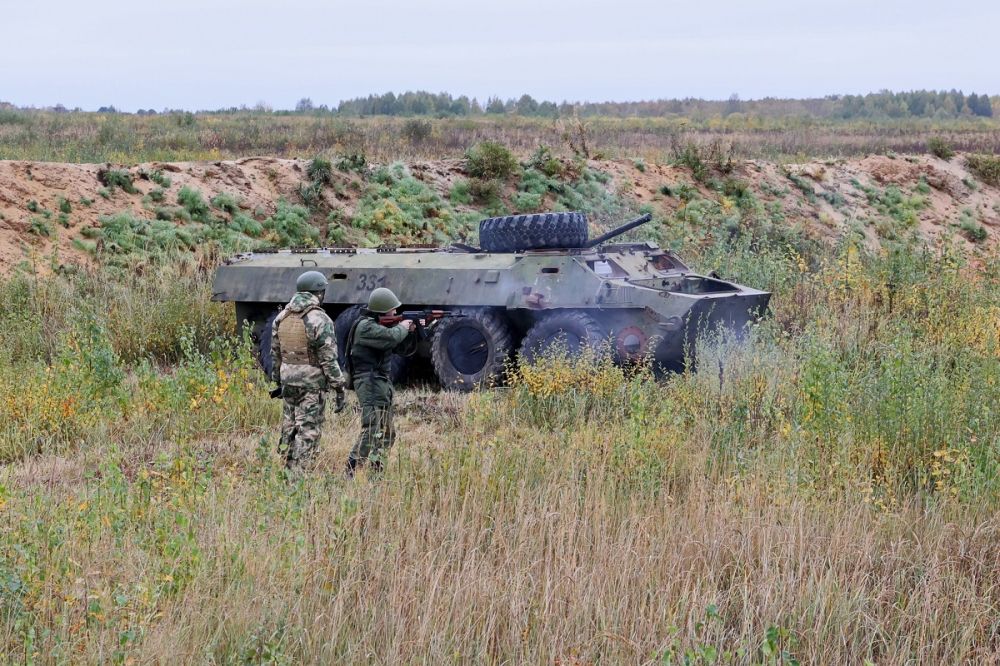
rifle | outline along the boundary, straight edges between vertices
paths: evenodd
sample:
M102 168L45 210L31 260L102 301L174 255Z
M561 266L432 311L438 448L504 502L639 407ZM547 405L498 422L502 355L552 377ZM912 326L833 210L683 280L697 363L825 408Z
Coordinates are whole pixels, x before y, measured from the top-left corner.
M440 310L416 310L412 311L405 311L392 315L381 315L378 320L381 325L389 327L394 326L404 320L409 320L414 322L416 331L419 339L424 340L429 337L428 328L435 322L444 318L456 316L456 314L452 312Z

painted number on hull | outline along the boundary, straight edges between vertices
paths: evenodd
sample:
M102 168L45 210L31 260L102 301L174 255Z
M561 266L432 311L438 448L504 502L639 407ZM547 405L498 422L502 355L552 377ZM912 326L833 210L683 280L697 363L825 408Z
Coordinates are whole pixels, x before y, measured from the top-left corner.
M356 287L356 291L371 291L380 286L384 286L385 280L385 275L369 274L361 273L358 278L358 283Z

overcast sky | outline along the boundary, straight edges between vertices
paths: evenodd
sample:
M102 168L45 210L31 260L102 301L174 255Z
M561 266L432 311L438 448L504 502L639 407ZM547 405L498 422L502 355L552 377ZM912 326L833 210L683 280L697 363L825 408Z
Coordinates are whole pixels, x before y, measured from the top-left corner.
M540 100L596 101L694 97L723 99L735 92L745 99L767 96L798 97L891 90L959 88L967 92L1000 93L999 0L705 0L698 2L619 0L508 0L486 3L456 0L403 1L369 0L162 0L158 1L0 0L0 99L21 105L83 107L214 109L264 101L276 108L290 108L302 97L333 106L342 99L378 92L424 89L479 97L516 97L526 92Z

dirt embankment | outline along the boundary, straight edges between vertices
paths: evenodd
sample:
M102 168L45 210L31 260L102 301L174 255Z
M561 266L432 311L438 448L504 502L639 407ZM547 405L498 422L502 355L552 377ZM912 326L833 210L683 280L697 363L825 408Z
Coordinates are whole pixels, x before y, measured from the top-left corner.
M737 165L727 178L746 185L747 191L769 211L780 210L783 220L821 238L834 240L851 228L861 229L872 246L899 230L915 229L931 243L947 235L972 246L971 237L979 233L978 246L995 248L1000 241L1000 189L980 183L964 168L961 156L948 161L926 156L889 157L873 156L860 159L819 161L788 165L751 161ZM101 183L102 165L11 161L0 161L0 274L9 274L20 262L31 261L41 270L62 264L91 261L90 256L75 243L88 227L99 226L101 217L125 211L148 219L154 215L149 196L157 190L166 203L175 204L179 189L186 186L199 190L206 200L222 192L232 195L249 214L257 216L274 213L278 199L300 202L300 186L307 181L307 161L264 157L217 162L151 163L127 168L134 181L134 193ZM609 190L640 205L647 204L670 218L695 195L732 206L734 196L696 182L688 168L621 160L591 162L590 167L610 174ZM456 181L465 178L459 161L415 162L408 165L413 175L446 197ZM358 174L337 172L334 186L324 188L320 195L328 206L340 208L348 221L363 190ZM148 178L157 170L170 180L167 187Z

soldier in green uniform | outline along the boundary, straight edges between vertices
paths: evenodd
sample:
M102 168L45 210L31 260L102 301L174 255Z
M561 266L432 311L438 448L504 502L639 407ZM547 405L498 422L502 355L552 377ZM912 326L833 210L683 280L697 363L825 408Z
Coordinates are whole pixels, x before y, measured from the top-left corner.
M273 362L271 379L279 383L284 403L279 451L284 454L286 470L295 475L311 469L315 461L322 426L325 419L325 392L331 390L337 391L338 412L344 407L344 377L337 360L338 356L333 322L321 306L328 282L325 276L317 271L308 271L299 276L296 283L296 294L273 322L271 350Z
M362 431L348 458L346 470L347 477L352 477L358 466L370 461L373 474L380 473L389 450L396 438L393 423L393 388L390 377L390 359L392 354L408 344L415 328L414 321L404 320L390 328L379 323L380 316L393 315L401 303L393 292L386 288L377 288L371 293L367 308L355 324L348 338L348 350L353 384L362 412Z

